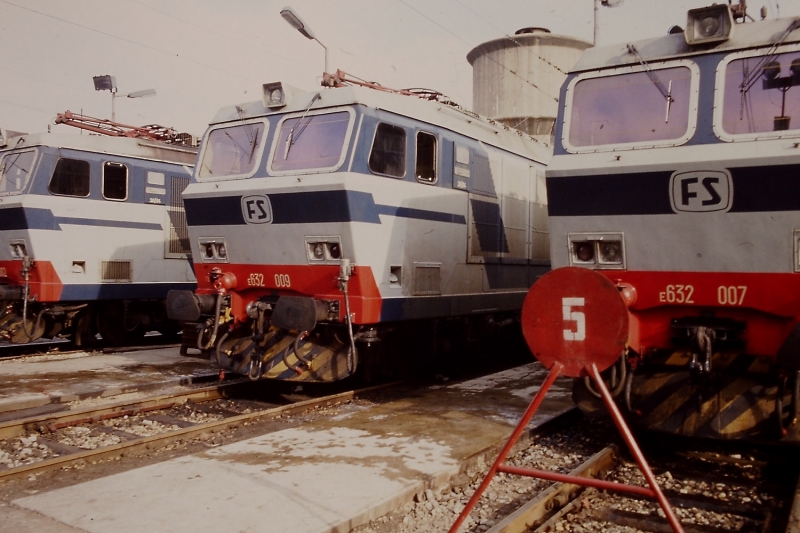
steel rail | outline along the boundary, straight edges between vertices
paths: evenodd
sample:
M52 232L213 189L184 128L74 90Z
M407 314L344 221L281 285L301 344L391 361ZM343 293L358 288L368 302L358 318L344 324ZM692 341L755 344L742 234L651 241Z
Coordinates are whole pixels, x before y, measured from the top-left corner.
M52 458L0 472L0 481L26 476L37 475L47 471L60 469L82 461L111 459L143 450L155 450L176 442L196 437L206 433L214 433L238 427L246 422L251 422L263 417L274 417L286 413L290 414L333 402L350 400L361 394L374 390L378 387L356 391L350 391L299 402L236 416L163 433L82 452Z
M247 422L251 422L257 419L301 412L313 407L350 400L367 393L396 384L392 383L298 402L261 411L239 415L220 420L180 429L100 448L53 458L3 471L0 471L0 481L28 475L37 475L47 471L63 468L83 461L111 459L142 450L154 450L178 441L190 439L206 433L213 433L235 428Z
M227 390L248 383L240 380L211 386L148 397L138 400L127 400L79 409L44 414L0 423L0 439L5 439L23 435L30 429L45 428L50 431L73 425L96 422L101 420L161 409L166 409L190 400L197 401L208 401L223 398Z
M566 505L585 489L581 486L569 483L557 483L552 486L489 529L486 533L523 533L529 531L534 527L539 527L558 508ZM585 462L570 472L570 476L593 478L601 477L617 465L617 446L611 445L598 452Z

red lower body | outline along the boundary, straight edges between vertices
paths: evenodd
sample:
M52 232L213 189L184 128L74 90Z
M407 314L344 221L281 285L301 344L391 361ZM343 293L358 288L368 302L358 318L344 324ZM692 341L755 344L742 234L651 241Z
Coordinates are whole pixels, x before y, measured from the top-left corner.
M215 293L216 289L210 279L213 275L212 270L217 269L223 274L233 274L233 286L225 288L231 295L231 314L239 321L247 321L246 305L262 296L279 295L309 296L319 300L339 300L342 317L345 308L344 295L339 286L339 265L275 265L203 264L195 263L195 272L198 282L198 294ZM348 285L348 293L353 324L370 324L379 322L382 300L370 266L354 266Z
M51 261L38 261L34 262L29 275L29 296L39 302L60 302L63 285ZM25 282L21 272L22 260L0 261L0 284L23 287Z
M800 273L743 273L600 271L619 286L626 288L622 292L628 306L630 319L629 346L642 355L653 349L672 348L672 320L688 317L713 317L717 319L730 319L746 324L741 335L745 353L773 358L792 329L800 319Z

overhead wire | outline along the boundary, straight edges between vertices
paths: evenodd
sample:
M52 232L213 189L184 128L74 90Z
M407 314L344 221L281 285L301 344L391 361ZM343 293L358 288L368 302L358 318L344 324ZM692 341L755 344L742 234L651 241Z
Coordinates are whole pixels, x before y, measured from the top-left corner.
M548 97L553 99L557 103L559 98L550 94L545 90L529 80L524 78L501 63L489 55L485 56L486 58L494 63L498 66L523 82L538 90ZM474 45L454 33L450 30L409 4L404 0L396 0L440 28L463 43L469 46L474 46Z
M459 0L452 0L456 3L460 5L480 19L482 20L492 27L500 32L503 32L503 30L490 22L490 21L463 3ZM537 54L537 57L543 62L556 70L562 74L567 75L568 73L547 59ZM505 33L503 37L520 47L525 47L525 45L519 42L517 38L506 33Z
M251 47L253 42L245 41L221 32L217 30L200 25L184 19L152 6L138 0L127 0L130 2L141 6L161 14L165 16L180 22L186 25L218 36L239 44ZM270 51L270 57L279 59L292 65L297 65L297 62L289 59ZM301 67L311 71L313 70L307 67ZM260 42L258 46L264 46ZM315 74L318 71L314 70Z
M175 58L179 59L223 73L232 76L251 82L258 83L258 81L224 69L178 54L158 48L154 46L107 32L81 24L27 7L16 4L7 0L0 0L0 3L15 7L19 9L23 10L73 26L89 31L134 45Z
M0 103L23 109L25 109L36 112L53 117L52 111L47 111L40 109L31 107L16 103L0 98Z

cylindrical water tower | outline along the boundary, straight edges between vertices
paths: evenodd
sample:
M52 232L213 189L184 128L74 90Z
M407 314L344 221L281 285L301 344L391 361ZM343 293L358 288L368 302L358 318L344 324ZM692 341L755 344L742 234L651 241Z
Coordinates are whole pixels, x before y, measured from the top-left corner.
M473 111L525 132L541 140L549 141L555 121L559 92L567 73L590 43L570 37L551 34L549 30L541 28L523 28L513 36L494 40L481 44L470 51L467 58L473 68Z

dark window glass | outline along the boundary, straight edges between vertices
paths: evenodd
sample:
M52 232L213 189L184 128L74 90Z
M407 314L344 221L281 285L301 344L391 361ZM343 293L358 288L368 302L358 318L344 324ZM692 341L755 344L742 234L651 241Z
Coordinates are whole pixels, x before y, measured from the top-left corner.
M88 161L69 159L62 158L58 161L49 185L49 191L53 194L70 196L85 197L89 195L90 189L90 166Z
M722 126L724 131L730 134L757 133L800 129L800 79L796 80L792 75L793 66L800 75L800 52L793 52L774 56L767 61L762 57L753 57L732 61L726 66Z
M641 72L585 79L575 85L571 111L572 115L569 126L569 143L574 146L594 146L627 143L647 142L682 138L687 132L689 121L689 104L692 72L688 67L675 67ZM672 95L669 104L658 86Z
M110 162L105 162L103 169L103 178L102 191L104 198L114 200L125 200L127 197L128 175L128 170L126 166L122 164Z
M404 128L393 125L384 123L380 123L377 128L372 148L369 159L369 167L372 172L395 177L401 177L405 175L406 135Z
M277 147L275 151L272 163L272 169L276 171L286 171L308 169L332 168L337 166L343 153L344 143L351 117L350 112L339 112L286 119L281 125Z
M430 183L436 182L436 136L425 132L417 132L417 138L416 157L415 174L418 180Z

